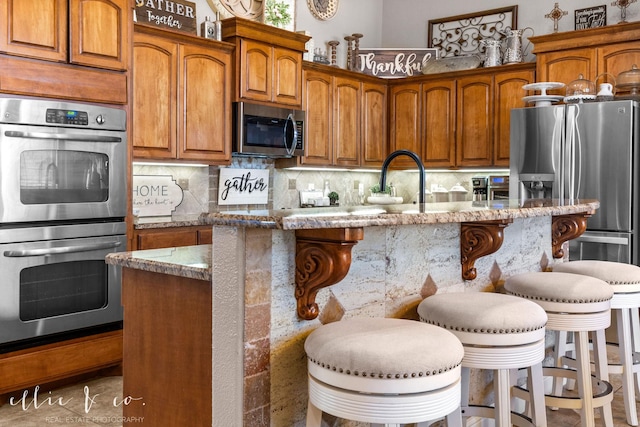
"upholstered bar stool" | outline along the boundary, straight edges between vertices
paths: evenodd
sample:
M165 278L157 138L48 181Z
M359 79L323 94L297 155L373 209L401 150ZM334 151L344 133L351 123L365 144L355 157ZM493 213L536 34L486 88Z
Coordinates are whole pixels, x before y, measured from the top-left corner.
M607 261L583 260L558 264L553 267L553 271L580 274L600 279L608 283L613 291L613 297L611 301L611 309L616 316L619 356L620 364L609 364L609 373L621 374L624 403L627 423L633 426L638 426L638 418L636 402L636 384L640 387L640 363L634 363L634 354L640 345L640 325L638 311L640 307L640 267L633 265Z
M608 284L601 280L588 276L556 272L534 272L516 275L507 279L504 287L507 293L538 303L546 312L548 317L547 330L573 332L575 338L576 370L553 368L544 368L544 376L552 376L555 380L559 378L577 379L578 388L578 398L558 395L547 395L545 399L547 406L563 408L580 409L582 427L595 427L594 407L602 408L602 416L607 427L613 427L611 407L613 392L611 385L606 381L608 374L604 331L610 324L610 308L613 292ZM596 377L592 379L590 364L589 339L590 331L593 335L593 350L596 369Z
M518 426L546 426L546 420L542 368L545 351L544 339L547 316L543 309L531 301L504 294L481 292L435 294L423 300L418 307L418 314L423 322L442 327L454 333L463 344L465 353L462 363L462 413L464 417L477 416L484 418L494 418L496 427L505 427L514 424ZM469 404L469 381L471 368L493 370L494 407ZM530 417L513 412L511 406L511 374L522 367L528 370L528 386L533 397L529 399Z
M454 335L444 329L411 320L384 318L353 318L320 326L308 336L304 346L308 360L308 385L309 397L307 413L307 427L320 427L323 412L348 420L395 426L410 423L425 425L430 421L446 418L448 427L462 427L460 411L460 379L463 350L461 343Z

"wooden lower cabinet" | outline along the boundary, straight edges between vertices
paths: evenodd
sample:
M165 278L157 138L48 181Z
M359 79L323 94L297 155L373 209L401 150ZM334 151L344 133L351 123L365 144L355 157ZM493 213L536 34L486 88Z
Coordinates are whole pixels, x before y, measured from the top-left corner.
M123 405L124 426L212 426L212 300L211 282L138 270L123 268L123 299L125 326L124 332L123 395L134 398L129 405Z
M191 227L173 227L157 229L153 229L135 230L134 247L132 250L141 250L174 247L199 245L212 243L212 228L209 226L193 226Z
M51 344L0 354L0 404L2 404L3 398L7 394L37 386L41 386L44 391L46 383L51 383L110 368L118 368L122 362L123 348L123 334L121 329L80 338L71 339Z

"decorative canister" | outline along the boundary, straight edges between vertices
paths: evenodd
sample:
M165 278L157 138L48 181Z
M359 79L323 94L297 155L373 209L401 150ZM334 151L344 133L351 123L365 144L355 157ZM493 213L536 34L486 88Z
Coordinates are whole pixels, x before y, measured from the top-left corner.
M488 67L501 65L502 63L501 41L492 39L484 39L480 42L485 48L485 52L484 67Z

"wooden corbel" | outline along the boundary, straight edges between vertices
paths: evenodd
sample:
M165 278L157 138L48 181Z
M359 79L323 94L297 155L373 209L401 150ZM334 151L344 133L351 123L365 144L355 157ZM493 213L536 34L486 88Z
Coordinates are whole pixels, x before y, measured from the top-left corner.
M502 245L504 236L503 229L513 221L512 219L497 220L474 222L465 222L461 223L460 247L461 254L462 276L463 280L474 280L477 276L477 272L474 266L475 261L481 257L491 254L497 251Z
M552 254L553 258L558 259L563 258L565 254L562 245L567 241L578 237L583 234L587 226L587 219L592 215L589 213L579 213L577 214L571 214L555 216L552 217Z
M345 228L341 229L326 229L296 230L296 251L295 296L297 300L297 312L299 317L306 320L311 320L317 317L319 313L318 307L315 301L317 292L322 288L336 284L344 278L348 272L351 264L351 254L352 248L358 241L363 239L364 233L363 228Z

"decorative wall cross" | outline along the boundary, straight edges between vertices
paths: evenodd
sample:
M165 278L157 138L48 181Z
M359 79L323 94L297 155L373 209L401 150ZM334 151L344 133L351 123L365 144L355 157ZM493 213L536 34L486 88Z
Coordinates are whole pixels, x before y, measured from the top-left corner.
M550 13L545 15L545 18L549 18L553 20L554 22L554 33L558 31L558 21L564 16L568 14L568 12L563 10L559 8L559 4L556 2L553 9L552 9ZM624 1L626 0L621 0ZM637 0L632 0L635 1Z
M611 3L612 6L616 6L621 9L621 21L619 21L619 23L623 23L627 22L626 19L626 11L630 4L634 3L638 0L617 0Z

